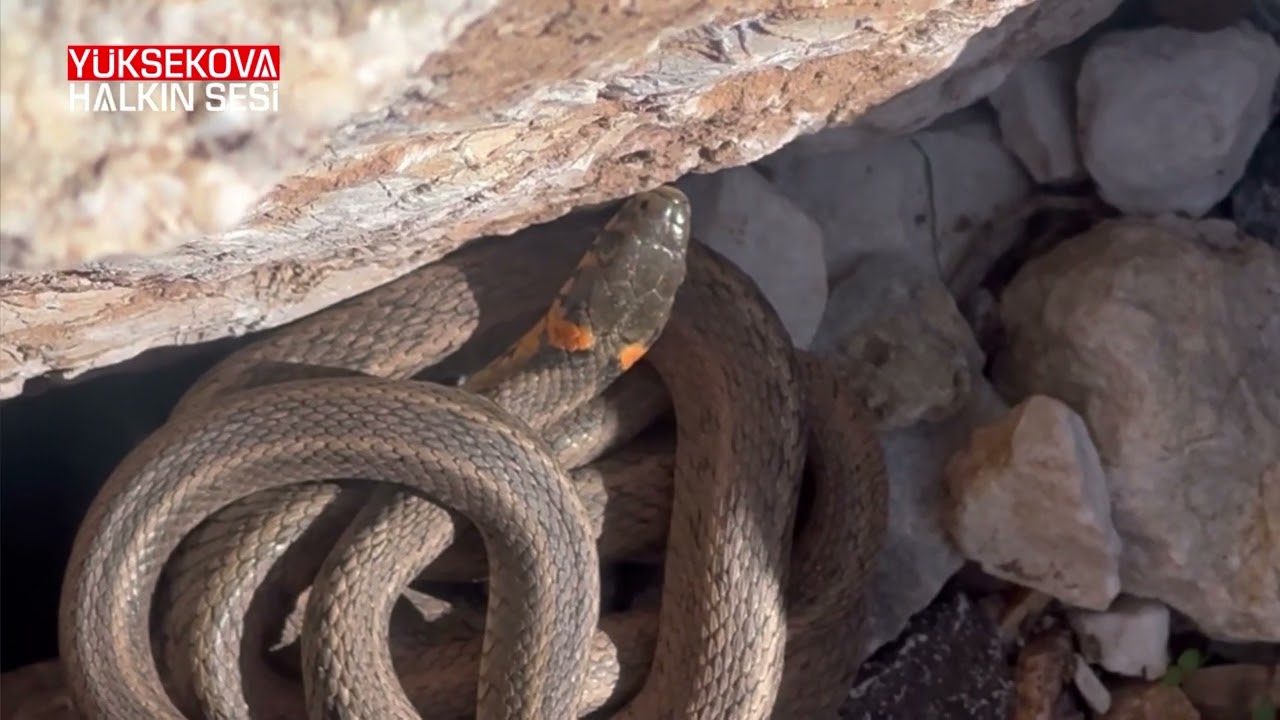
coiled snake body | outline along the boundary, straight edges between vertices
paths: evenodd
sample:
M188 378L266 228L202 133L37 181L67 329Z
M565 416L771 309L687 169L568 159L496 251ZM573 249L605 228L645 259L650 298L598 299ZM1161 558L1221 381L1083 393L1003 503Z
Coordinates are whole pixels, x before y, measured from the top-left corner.
M512 242L452 257L285 328L216 365L184 398L170 420L125 459L103 488L80 528L64 582L60 624L61 652L78 708L93 718L300 717L337 717L568 718L602 708L626 718L829 718L853 679L866 581L884 530L886 488L879 446L859 406L821 361L793 349L777 317L751 280L714 252L688 239L689 204L680 192L662 187L624 203L528 332L455 387L407 379L449 357L483 356L493 330L528 320L530 299L549 290L528 268L572 247L526 252ZM461 633L390 652L385 631L398 595L412 577L466 577L488 564L483 642ZM310 587L301 637L304 695L255 665L260 632L251 609L290 552L296 553L293 583ZM650 542L666 539L660 605L600 619L598 561L628 556ZM675 415L676 444L646 436L622 447L664 410L668 395ZM159 585L170 608L153 650L151 600ZM813 490L798 528L795 511L806 457Z

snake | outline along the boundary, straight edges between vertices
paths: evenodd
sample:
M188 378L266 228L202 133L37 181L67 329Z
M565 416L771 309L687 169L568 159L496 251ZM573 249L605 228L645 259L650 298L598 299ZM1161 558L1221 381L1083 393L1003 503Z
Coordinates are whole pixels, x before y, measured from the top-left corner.
M689 201L671 188L633 197L606 227L533 328L459 387L405 380L437 360L483 345L488 330L530 321L527 298L547 291L529 265L575 254L572 243L544 244L536 255L520 251L513 239L437 264L327 310L227 359L182 399L171 420L125 459L100 492L78 532L60 606L60 647L77 706L90 717L183 717L159 677L148 635L152 600L166 560L201 523L251 497L323 508L344 493L336 478L368 478L391 484L349 498L340 524L364 508L317 576L312 596L330 597L328 613L308 607L303 641L307 701L313 715L353 717L435 716L449 707L480 717L571 717L614 702L619 717L822 717L848 688L867 577L885 525L885 473L865 414L817 360L791 347L780 321L752 281L718 253L688 239ZM409 501L439 527L443 507L467 517L423 552L428 556L476 531L489 568L483 638L447 638L413 652L422 673L389 670L385 651L352 663L353 627L385 627L387 602L353 602L396 586L346 583L352 559L372 577L401 560L384 540ZM607 545L607 510L586 508L566 468L604 449L581 450L606 427L625 439L663 409L661 402L628 416L629 401L592 402L598 387L620 373L632 397L668 399L676 417L675 448L652 442L614 468L633 468L645 458L670 458L645 475L670 500L659 505L666 545L660 605L597 621L596 544ZM806 521L796 534L795 518L806 455L815 483ZM266 511L247 524L297 539L306 530ZM636 307L645 331L613 333L624 309ZM234 656L241 636L233 621L219 623ZM452 566L477 573L474 545ZM214 576L206 588L233 588L245 579ZM250 560L279 545L264 544L240 552ZM212 682L239 683L234 666ZM250 575L259 580L272 563L259 560ZM507 282L481 281L490 270ZM666 394L651 391L655 375Z

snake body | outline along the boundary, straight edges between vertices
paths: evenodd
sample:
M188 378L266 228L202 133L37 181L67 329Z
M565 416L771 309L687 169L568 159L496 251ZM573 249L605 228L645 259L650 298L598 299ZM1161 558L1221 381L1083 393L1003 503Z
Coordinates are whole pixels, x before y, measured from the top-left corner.
M476 282L480 268L500 265L501 252L438 264L300 322L224 361L185 396L168 424L125 459L99 495L76 540L61 607L61 647L78 706L92 717L265 717L237 659L258 628L240 627L254 589L325 515L343 539L322 538L297 583L314 580L301 639L309 713L337 717L570 717L607 706L634 718L829 717L851 679L864 586L884 525L884 473L877 443L857 405L817 360L792 349L779 321L750 279L713 251L690 244L685 282L671 269L687 242L688 204L677 192L664 189L632 199L609 225L540 318L529 312L528 296L555 286ZM608 532L610 509L582 499L651 459L643 481L666 523L648 522L667 532L661 603L598 622L597 557L632 552L625 532ZM398 589L420 569L461 577L486 570L467 534L482 538L489 580L484 640L441 638L391 658L384 632ZM173 604L204 609L176 615L169 628L202 629L188 648L172 634L159 654L186 668L165 686L158 676L148 639L149 608L163 565L183 539L201 537L178 560ZM405 380L439 360L489 343L487 330L532 320L533 328L456 389ZM668 394L676 416L675 448L651 438L585 465L635 433L666 407ZM817 499L791 547L800 476L807 453ZM599 389L642 357L647 361L622 377L644 392ZM206 560L237 574L215 573L202 589L190 580ZM500 298L497 317L482 318L477 293ZM396 485L354 492L343 478L366 478ZM280 699L280 716L298 716L298 705ZM637 397L649 398L643 412L626 413ZM212 522L239 507L236 523ZM279 699L287 691L274 686L261 694ZM460 526L442 506L468 518ZM651 392L656 376L669 394Z

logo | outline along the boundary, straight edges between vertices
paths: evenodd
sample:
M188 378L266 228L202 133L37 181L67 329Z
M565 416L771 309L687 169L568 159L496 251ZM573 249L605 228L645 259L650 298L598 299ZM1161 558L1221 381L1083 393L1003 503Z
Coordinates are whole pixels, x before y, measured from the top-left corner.
M68 45L66 60L70 110L74 112L192 112L198 110L213 112L277 112L279 107L280 45Z

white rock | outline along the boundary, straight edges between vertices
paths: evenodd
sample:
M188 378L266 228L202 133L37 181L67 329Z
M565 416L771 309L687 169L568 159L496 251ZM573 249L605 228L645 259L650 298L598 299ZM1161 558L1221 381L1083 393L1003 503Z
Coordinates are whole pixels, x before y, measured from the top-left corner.
M993 222L1005 218L1030 195L1031 181L1016 159L1001 144L992 113L973 110L948 115L935 126L909 137L882 142L851 152L816 153L788 148L759 161L776 186L820 225L824 233L828 273L834 278L842 277L857 260L868 253L898 253L914 258L920 265L936 267L953 292L961 297L971 291L996 259L1015 241L1020 226Z
M931 247L929 223L929 197L923 157L907 140L893 140L850 152L811 154L787 148L760 161L760 165L776 187L819 225L824 235L826 264L830 278L841 278L858 257L871 252L895 252L914 257L927 257Z
M1007 343L994 362L993 376L1007 398L1039 393L1063 398L1082 414L1106 469L1114 522L1124 544L1120 573L1125 593L1161 600L1195 621L1212 638L1250 642L1280 640L1280 252L1221 220L1194 221L1166 218L1108 220L1024 265L1000 297Z
M1244 22L1209 34L1167 27L1113 33L1099 39L1086 53L1077 84L1079 132L1083 159L1104 200L1128 214L1156 215L1170 211L1199 217L1224 198L1243 173L1249 156L1269 122L1271 98L1280 69L1280 49L1272 37Z
M980 563L987 572L1039 590L1074 605L1098 609L1106 609L1120 590L1119 566L1120 540L1112 523L1106 478L1100 460L1081 418L1061 401L1045 396L1034 396L1021 403L1000 420L975 431L967 447L950 460L946 472L951 501L946 518L952 536L965 556Z
M691 175L678 184L690 198L693 209L693 235L700 241L725 255L755 280L776 311L798 347L808 347L819 325L826 303L828 287L821 228L751 167L738 167L711 175Z
M1001 86L987 98L997 113L998 123L1004 143L1018 158L1029 173L1039 183L1077 182L1086 176L1076 139L1075 94L1076 64L1069 53L1056 52L1024 64L1012 73Z
M1107 712L1111 706L1111 696L1109 691L1093 670L1081 655L1077 653L1073 655L1073 683L1091 710L1099 716Z
M1151 680L1160 677L1168 667L1168 644L1170 632L1170 615L1168 607L1162 603L1128 596L1120 596L1110 609L1101 612L1078 609L1071 610L1068 614L1069 622L1080 638L1085 657L1109 671L1123 675Z

